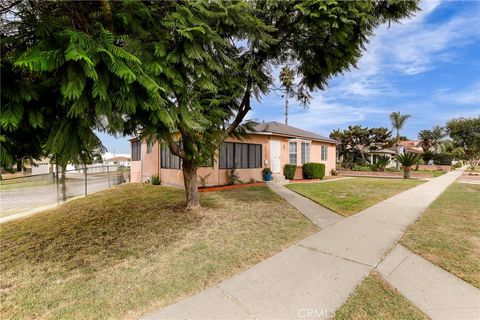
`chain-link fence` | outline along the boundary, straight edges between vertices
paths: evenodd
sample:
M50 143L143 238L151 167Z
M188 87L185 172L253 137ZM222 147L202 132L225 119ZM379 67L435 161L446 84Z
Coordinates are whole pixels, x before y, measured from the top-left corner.
M82 196L103 190L115 185L121 184L130 181L130 171L128 167L109 165L111 166L100 166L86 167L72 170L60 171L51 173L19 177L0 181L0 217L24 212L43 207L61 203L73 197Z

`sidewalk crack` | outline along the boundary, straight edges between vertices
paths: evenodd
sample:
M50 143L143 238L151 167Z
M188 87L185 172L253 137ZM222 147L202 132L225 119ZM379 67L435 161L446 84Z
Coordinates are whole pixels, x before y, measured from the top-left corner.
M305 249L331 256L347 261L365 266L370 268L374 268L376 267L365 263L364 263L354 260L339 256L336 255L331 253L322 251L312 247L305 246L301 244L296 244L296 245Z
M236 298L231 294L227 291L218 285L214 286L219 289L226 298L230 300L235 304L241 308L247 315L253 319L258 319L251 311Z

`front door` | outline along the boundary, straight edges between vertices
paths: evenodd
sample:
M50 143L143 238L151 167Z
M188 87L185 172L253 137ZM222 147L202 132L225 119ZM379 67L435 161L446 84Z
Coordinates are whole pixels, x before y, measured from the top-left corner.
M270 140L270 157L271 169L273 173L281 173L281 164L280 160L281 144L279 140Z

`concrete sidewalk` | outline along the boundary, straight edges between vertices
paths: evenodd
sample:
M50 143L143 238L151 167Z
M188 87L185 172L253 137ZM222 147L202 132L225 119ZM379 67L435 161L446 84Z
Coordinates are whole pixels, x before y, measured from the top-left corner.
M287 188L282 185L274 183L268 183L269 188L287 201L311 221L322 229L323 229L344 219L343 217L332 211L310 200Z
M355 288L395 245L408 224L412 223L437 196L461 174L463 170L458 170L446 174L402 193L361 212L354 216L331 223L322 230L295 245L239 274L211 288L150 315L145 319L218 319L222 318L237 319L259 318L266 319L330 318L339 307L344 303Z
M377 269L383 277L386 280L408 299L416 305L432 319L480 319L480 290L410 251L401 245L397 245L395 249L378 265Z

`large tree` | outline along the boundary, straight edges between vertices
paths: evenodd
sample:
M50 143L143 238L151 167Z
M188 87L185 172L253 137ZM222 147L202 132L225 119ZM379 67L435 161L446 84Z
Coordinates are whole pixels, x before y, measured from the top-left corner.
M93 129L114 133L142 132L142 136L153 136L168 143L172 153L182 158L187 208L199 207L196 172L198 165L211 157L227 135L240 134L250 127L242 122L252 106L251 100L268 93L272 82L272 68L288 62L297 74L300 84L311 90L324 88L330 78L355 66L375 28L383 23L391 23L410 16L418 9L416 1L332 1L316 0L302 1L190 1L184 2L116 1L50 2L29 0L18 2L2 11L2 72L5 60L14 65L19 82L32 82L31 98L16 89L3 105L8 112L2 112L2 130L5 123L12 125L12 130L24 130L17 125L26 116L44 118L50 112L65 117L50 127L48 143L56 150L81 150L66 147L72 133L81 128L79 138L91 136Z
M432 145L432 139L433 139L432 135L432 131L428 129L424 129L418 132L418 138L422 147L424 153L427 152L429 152Z
M473 169L477 167L480 161L480 117L475 118L456 118L449 121L446 125L446 129L448 134L451 138L455 147L459 147L463 149Z
M337 147L343 160L342 165L347 168L351 168L355 163L364 164L366 163L366 154L371 151L379 150L391 146L391 131L384 127L372 127L374 128L363 127L359 125L348 126L348 128L343 130L339 129L334 130L330 133L330 137L340 142L340 143Z

